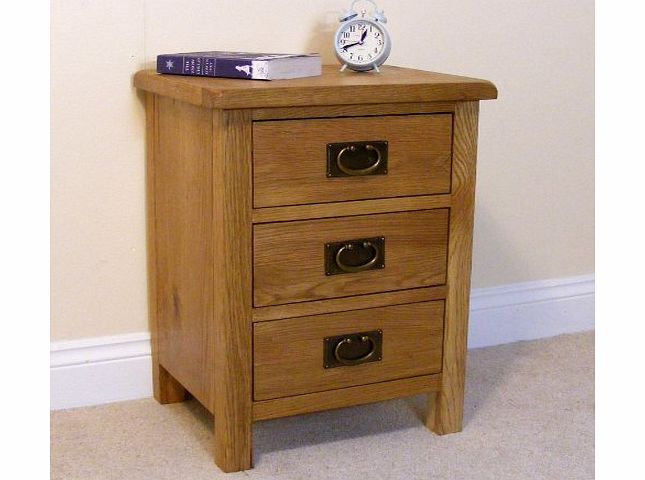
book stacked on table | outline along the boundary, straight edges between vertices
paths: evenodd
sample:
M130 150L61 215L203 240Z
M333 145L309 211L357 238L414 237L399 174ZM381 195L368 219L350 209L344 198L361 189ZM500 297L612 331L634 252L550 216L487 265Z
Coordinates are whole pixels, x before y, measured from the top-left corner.
M251 79L256 80L272 80L296 78L321 75L321 58L319 54L279 54L212 51L157 55L157 72L164 74Z

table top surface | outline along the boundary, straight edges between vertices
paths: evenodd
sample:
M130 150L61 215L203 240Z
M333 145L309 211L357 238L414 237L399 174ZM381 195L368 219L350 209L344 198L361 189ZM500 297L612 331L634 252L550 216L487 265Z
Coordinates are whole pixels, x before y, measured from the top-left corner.
M492 83L486 80L392 66L382 66L379 72L356 72L348 70L340 73L338 65L324 65L320 76L283 80L266 81L158 74L155 70L141 70L134 75L134 86L142 90L209 108L228 109L361 104L448 101L473 101L497 98L497 89Z

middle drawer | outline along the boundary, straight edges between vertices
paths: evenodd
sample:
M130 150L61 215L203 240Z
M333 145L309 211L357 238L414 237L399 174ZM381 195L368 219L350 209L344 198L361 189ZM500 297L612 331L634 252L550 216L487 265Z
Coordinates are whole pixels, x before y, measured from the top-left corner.
M254 306L257 307L406 289L445 284L446 273L449 209L430 210L263 224L254 226L253 243L253 278ZM337 263L359 265L357 272L340 272ZM360 265L366 266L374 259L372 268L361 270ZM327 245L336 245L336 250L330 249ZM369 244L362 249L363 240Z

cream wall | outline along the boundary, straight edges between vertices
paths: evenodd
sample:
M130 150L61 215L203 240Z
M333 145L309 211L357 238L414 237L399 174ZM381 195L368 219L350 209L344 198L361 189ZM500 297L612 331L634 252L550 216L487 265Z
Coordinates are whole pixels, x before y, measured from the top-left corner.
M144 200L144 112L142 100L130 84L133 72L151 66L157 53L218 49L269 51L321 51L326 62L334 62L330 46L338 11L349 4L348 0L270 1L248 0L53 0L52 5L52 207L52 328L52 341L147 331ZM583 274L594 272L594 8L592 0L488 0L380 1L394 42L389 64L474 76L492 80L500 90L499 100L482 102L473 277L473 288Z

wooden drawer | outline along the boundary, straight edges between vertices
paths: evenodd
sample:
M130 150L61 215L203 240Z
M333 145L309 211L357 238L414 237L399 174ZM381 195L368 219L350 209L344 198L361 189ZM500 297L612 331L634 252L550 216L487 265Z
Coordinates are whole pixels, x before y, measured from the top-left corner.
M264 306L405 289L444 284L446 278L447 246L449 209L419 211L264 224L255 225L253 238L254 306ZM384 238L384 268L351 273L326 275L325 260L327 243L345 241L362 238Z
M435 373L441 371L443 335L444 301L427 302L265 322L254 324L254 397L256 401L352 386ZM381 360L358 365L324 368L324 339L330 337L374 330L382 330L382 341Z
M389 116L269 121L253 122L253 199L255 208L364 199L450 193L452 134L452 114L424 114L420 115L393 115ZM327 143L388 141L388 166L386 175L356 176L327 178Z

